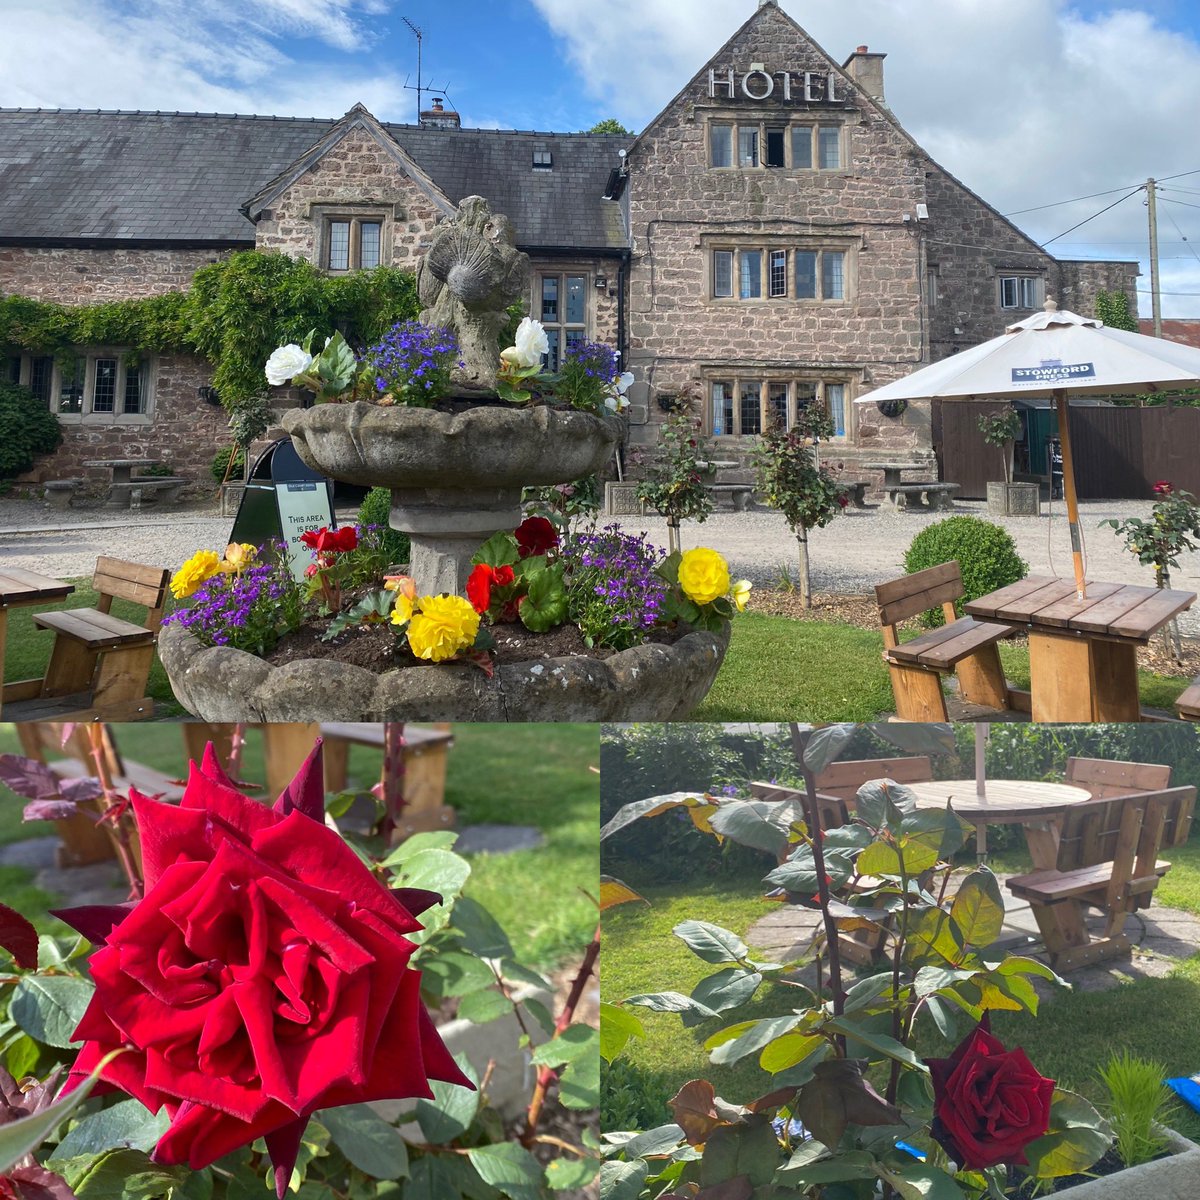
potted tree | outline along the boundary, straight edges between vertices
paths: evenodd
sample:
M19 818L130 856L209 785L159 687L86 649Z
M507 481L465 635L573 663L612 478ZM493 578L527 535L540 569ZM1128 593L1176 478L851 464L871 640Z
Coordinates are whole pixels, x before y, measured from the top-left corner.
M1040 515L1039 485L1035 482L1013 482L1013 445L1021 430L1021 417L1013 406L1007 405L1002 410L984 415L979 418L978 426L985 442L1002 450L1004 482L989 481L987 485L988 512L999 515Z

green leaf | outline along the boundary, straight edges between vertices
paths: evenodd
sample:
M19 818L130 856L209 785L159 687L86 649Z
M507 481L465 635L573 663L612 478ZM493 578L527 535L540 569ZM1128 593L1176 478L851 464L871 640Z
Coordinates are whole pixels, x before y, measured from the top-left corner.
M454 950L445 950L421 960L423 976L422 986L439 996L461 996L495 985L495 976L487 963L471 954Z
M547 1165L545 1173L547 1182L553 1190L561 1191L582 1189L591 1183L596 1177L601 1165L596 1158L556 1158Z
M999 882L993 872L985 867L979 867L965 877L951 905L950 913L961 932L965 943L981 947L989 946L999 938L1003 925L1005 906Z
M493 567L518 564L520 556L519 547L512 532L508 531L500 531L495 533L484 542L471 560L472 564L486 564Z
M463 935L463 946L474 954L482 958L503 959L512 957L514 951L508 936L493 915L477 901L468 896L462 896L455 906L452 926Z
M838 1018L826 1022L825 1027L846 1036L849 1041L860 1043L877 1054L924 1072L928 1072L928 1068L912 1049L888 1035L866 1028L852 1020Z
M497 988L487 988L472 993L461 998L456 1011L456 1017L478 1024L484 1024L497 1019L513 1011L513 1004Z
M883 1099L863 1076L863 1064L857 1060L838 1059L823 1062L817 1066L814 1079L802 1088L793 1107L794 1114L815 1137L827 1147L837 1148L849 1123L867 1126L900 1124L902 1119L901 1111Z
M167 1168L153 1164L142 1150L121 1149L109 1151L98 1157L88 1156L73 1159L64 1165L63 1176L79 1200L158 1200L183 1184L188 1170L184 1167Z
M423 1155L411 1164L409 1179L402 1195L425 1200L462 1200L463 1194L448 1165L434 1155Z
M458 895L470 873L471 868L466 860L448 850L438 849L426 849L418 852L404 862L402 872L393 881L393 886L425 889L439 893L444 902Z
M714 831L752 849L763 850L777 857L787 848L788 842L787 832L777 824L780 807L778 803L755 800L724 802L709 819L709 823Z
M922 912L910 921L907 944L903 953L911 964L918 967L926 965L962 965L967 957L961 932L949 913L939 908L932 908Z
M535 1065L557 1067L573 1062L587 1056L596 1057L599 1039L598 1031L586 1025L576 1024L570 1026L550 1041L540 1046L533 1052L532 1061Z
M676 1123L669 1123L632 1136L621 1146L621 1151L627 1159L631 1160L639 1158L658 1157L674 1151L685 1136L682 1127Z
M119 1051L114 1051L104 1058L90 1077L66 1097L58 1100L37 1114L22 1118L0 1127L0 1175L4 1174L18 1160L35 1149L87 1098L101 1070Z
M795 1028L803 1020L799 1014L788 1014L782 1016L744 1023L747 1027L733 1039L714 1044L714 1038L705 1043L706 1048L711 1048L710 1061L715 1064L730 1064L759 1051L777 1038Z
M909 1158L903 1164L887 1167L880 1165L877 1174L893 1188L903 1200L963 1200L963 1193L954 1177L937 1167Z
M874 722L867 727L875 734L908 753L933 756L957 753L953 725L946 723L920 722Z
M458 833L453 831L434 831L415 834L407 838L382 861L380 865L386 868L393 868L401 865L425 850L432 849L449 850L458 840Z
M467 1154L471 1163L484 1181L497 1189L511 1200L542 1200L543 1168L529 1151L514 1141L468 1149Z
M622 1004L644 1006L660 1012L695 1012L706 1018L719 1016L718 1014L689 997L676 992L663 992L659 993L642 994L627 998Z
M1024 1147L1029 1174L1038 1179L1056 1178L1088 1170L1108 1149L1112 1141L1111 1129L1092 1105L1083 1096L1057 1087L1053 1092L1048 1133Z
M565 1107L578 1110L594 1109L599 1106L600 1092L599 1054L593 1053L577 1058L569 1063L559 1076L559 1099Z
M317 1119L329 1131L332 1141L353 1166L376 1179L391 1180L406 1178L409 1172L406 1142L398 1130L365 1104L355 1104L320 1111Z
M39 1045L26 1034L21 1033L16 1036L6 1050L4 1062L10 1075L18 1080L34 1071L40 1055Z
M746 1124L722 1126L713 1131L706 1144L700 1166L701 1186L709 1188L739 1176L747 1176L754 1187L760 1187L770 1183L780 1162L781 1148L770 1122L763 1119L754 1119Z
M759 1059L759 1064L763 1070L775 1074L790 1068L801 1062L820 1046L828 1044L824 1038L818 1035L801 1033L792 1031L774 1040L764 1047Z
M74 1031L84 1015L94 991L91 981L72 976L26 975L19 980L10 1000L10 1016L34 1040L61 1049L72 1048Z
M853 724L843 723L830 725L815 730L808 735L804 750L804 765L814 776L819 775L838 757L857 732L857 726Z
M730 967L717 972L700 981L691 994L692 998L714 1012L723 1012L747 1002L751 999L762 981L762 975L758 972L739 967Z
M649 1166L646 1161L639 1159L631 1162L609 1161L602 1163L599 1174L599 1200L638 1200L641 1193L643 1184L649 1172Z
M63 1160L113 1149L133 1149L149 1152L170 1126L170 1118L164 1109L154 1115L137 1099L127 1099L84 1118L70 1130L55 1149L50 1161Z
M600 841L604 840L639 818L650 817L680 806L693 807L712 803L711 799L694 792L678 792L651 797L623 805L600 830Z
M705 921L689 920L674 927L673 932L702 960L710 963L733 962L744 960L748 954L748 949L744 942L734 933Z
M417 1100L415 1116L427 1141L436 1145L447 1144L467 1131L476 1117L480 1104L480 1092L456 1084L434 1080L429 1082L434 1098ZM478 1084L478 1077L473 1067L464 1054L454 1054L454 1060L472 1083Z
M892 973L887 970L857 981L846 993L842 1011L847 1014L869 1006L875 1001L891 991L892 983Z
M645 1037L645 1028L641 1021L621 1007L607 1002L602 1002L600 1006L600 1055L607 1062L612 1062L621 1052L632 1037Z

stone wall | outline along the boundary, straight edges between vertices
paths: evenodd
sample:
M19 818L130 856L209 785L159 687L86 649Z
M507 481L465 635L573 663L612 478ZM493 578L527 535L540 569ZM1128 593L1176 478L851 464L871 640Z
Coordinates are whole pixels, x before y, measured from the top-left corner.
M256 225L256 247L261 250L280 250L295 257L316 262L323 213L314 210L347 206L346 212L378 209L385 214L381 258L385 265L414 268L441 213L431 199L401 168L394 158L361 127L348 133L271 203L269 211Z
M841 103L825 105L783 100L780 85L766 102L709 95L708 67L701 71L630 153L630 211L633 257L629 312L630 360L647 383L649 424L633 431L634 442L653 443L662 414L654 397L698 381L703 385L728 370L770 376L792 372L846 383L849 398L910 371L923 357L920 238L912 222L902 218L926 198L921 160L909 142L774 5L768 5L710 64L722 78L731 68L740 76L752 62L764 62L767 71L834 73ZM848 285L845 301L713 299L710 273L711 247L728 239L729 243L845 250ZM709 120L754 121L806 120L843 126L843 166L841 170L713 169L708 165ZM856 411L852 437L829 448L830 456L855 471L855 459L902 456L929 461L929 412L915 405L900 418L883 418L872 406ZM721 438L721 453L743 457L754 438Z

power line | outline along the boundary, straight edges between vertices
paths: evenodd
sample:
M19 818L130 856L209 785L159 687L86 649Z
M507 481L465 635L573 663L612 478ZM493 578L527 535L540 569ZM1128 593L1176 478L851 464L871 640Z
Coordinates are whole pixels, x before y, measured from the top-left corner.
M1163 197L1164 202L1194 208L1200 208L1200 204L1196 204L1184 201L1177 200L1169 197Z
M1097 218L1139 192L1145 190L1146 185L1141 185L1126 193L1114 202L1074 225L1060 234L1042 243L1040 245L1044 248L1053 242Z
M1127 187L1120 187L1086 195L1068 200L1061 201L1002 214L1007 218L1028 213L1040 211L1110 194L1127 190Z

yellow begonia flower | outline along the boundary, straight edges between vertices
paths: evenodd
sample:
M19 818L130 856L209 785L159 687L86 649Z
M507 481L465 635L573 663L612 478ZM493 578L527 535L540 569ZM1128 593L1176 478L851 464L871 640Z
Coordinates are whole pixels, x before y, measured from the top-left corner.
M738 611L744 611L747 605L752 588L751 581L743 579L734 583L732 587L732 599Z
M202 550L197 552L183 564L170 580L170 588L176 600L189 598L200 585L219 572L221 559L216 552L209 550Z
M413 617L415 605L413 597L401 591L397 591L390 617L391 623L398 626L408 623Z
M702 547L683 552L678 571L679 585L688 599L699 605L707 604L727 594L730 587L730 576L728 566L724 558L714 550Z
M254 545L247 543L230 543L226 548L224 560L220 565L220 570L227 573L234 572L239 573L244 570L256 559L258 551Z
M480 616L465 598L454 595L423 596L408 624L407 636L410 648L416 657L433 662L440 662L453 657L474 644L480 626Z

